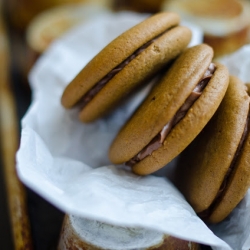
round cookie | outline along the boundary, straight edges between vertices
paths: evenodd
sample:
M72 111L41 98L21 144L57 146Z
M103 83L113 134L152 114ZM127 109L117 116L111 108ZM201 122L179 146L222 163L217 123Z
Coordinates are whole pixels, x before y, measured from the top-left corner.
M201 1L193 0L185 1L165 0L162 6L162 10L166 10L176 12L184 19L189 22L199 24L199 27L203 30L204 36L204 42L210 45L214 49L215 57L220 57L231 53L237 50L241 47L249 42L249 19L250 5L249 1L229 0L221 0Z
M229 79L227 69L222 65L216 64L216 69L209 77L205 76L212 64L213 50L205 44L202 44L197 46L187 49L174 63L167 73L153 89L149 95L128 122L121 130L111 145L109 155L111 161L117 165L128 161L128 165L132 165L132 170L137 174L144 175L149 174L163 167L175 157L190 144L193 139L197 136L213 115L217 109L227 89ZM158 147L141 159L138 160L145 150L147 151L148 145L152 143L167 126L170 128L165 138L160 136L161 143L159 143ZM194 90L204 79L206 84L198 99L191 102L192 96L197 94Z
M102 116L115 107L127 94L162 68L166 66L166 63L178 56L187 46L191 38L191 33L189 29L185 27L179 26L179 16L173 13L164 12L152 16L120 35L95 56L79 73L66 88L62 96L61 101L64 107L69 108L79 105L82 109L79 116L83 122L90 122Z
M183 154L178 165L175 176L176 184L197 213L206 221L212 223L217 223L226 218L244 196L250 184L250 134L248 133L249 125L249 107L250 99L246 91L246 87L238 78L231 76L229 86L225 96L217 112L202 132Z
M160 232L138 227L125 227L109 224L102 222L78 217L71 215L65 215L64 221L61 232L58 248L58 250L83 249L92 250L102 250L106 249L113 250L127 250L131 249L150 250L177 250L175 249L184 250L199 250L200 248L198 243L193 242L177 238Z

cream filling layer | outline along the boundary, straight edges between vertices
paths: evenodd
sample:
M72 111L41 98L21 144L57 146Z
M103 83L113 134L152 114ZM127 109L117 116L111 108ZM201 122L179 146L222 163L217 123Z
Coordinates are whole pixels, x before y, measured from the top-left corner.
M175 1L171 1L170 4L166 3L163 7L163 9L174 12L179 13L183 20L185 20L195 24L199 24L205 34L208 34L221 37L229 35L232 33L237 32L243 29L249 25L250 17L249 19L250 5L247 1L238 3L242 5L241 7L242 11L239 15L229 18L218 18L211 16L211 18L207 17L203 17L198 15L195 15L188 10L183 7L182 8L182 4Z
M135 58L139 55L153 43L158 38L167 32L174 27L168 29L167 30L156 37L149 41L139 48L131 55L121 63L112 70L98 82L81 98L77 105L83 108L87 105L102 88L118 73Z
M127 160L126 165L131 166L131 167L137 163L153 153L156 150L161 147L168 134L169 134L172 128L185 116L189 109L200 96L211 78L216 69L215 63L211 63L202 78L193 90L182 106L179 109L172 119L168 122L158 134L150 141L148 145L143 148L138 154L128 161Z

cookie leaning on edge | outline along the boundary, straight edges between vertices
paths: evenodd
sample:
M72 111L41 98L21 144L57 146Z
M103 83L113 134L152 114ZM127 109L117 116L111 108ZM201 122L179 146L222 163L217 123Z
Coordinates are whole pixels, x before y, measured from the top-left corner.
M213 223L219 222L228 216L244 196L250 185L250 147L249 118L249 108L250 98L246 91L246 86L237 78L231 76L229 86L225 96L217 112L198 137L183 154L180 160L176 173L176 184L201 218L208 222Z
M149 95L125 126L121 130L111 145L109 155L111 161L115 164L120 164L125 162L132 167L133 172L137 174L144 175L149 174L163 167L168 163L189 145L194 138L198 135L216 111L227 89L229 80L228 70L223 65L211 63L213 56L213 49L207 45L203 44L188 49L177 59L167 73L162 79L153 89Z
M162 68L170 61L179 55L187 46L191 38L191 31L185 27L179 26L179 15L168 12L162 12L147 19L120 35L109 44L86 65L65 89L61 99L62 104L66 108L71 108L78 105L82 108L79 115L80 120L84 122L90 122L102 116L115 107L127 94Z

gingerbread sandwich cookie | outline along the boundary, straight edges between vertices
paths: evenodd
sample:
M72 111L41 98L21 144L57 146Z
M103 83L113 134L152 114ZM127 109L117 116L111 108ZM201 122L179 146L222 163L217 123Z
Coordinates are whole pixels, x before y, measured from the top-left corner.
M144 82L165 66L170 61L179 55L187 46L191 38L191 31L185 27L179 26L179 15L167 12L163 12L152 16L120 35L95 56L79 73L66 88L62 96L61 102L65 108L71 108L78 105L80 109L79 117L82 122L91 122L104 115L117 106L119 102L139 85Z
M111 161L115 164L125 163L132 167L133 172L137 174L144 175L149 174L163 167L185 149L204 127L216 111L227 89L229 80L228 70L223 65L216 63L212 63L213 53L212 48L204 44L187 49L174 63L166 74L154 88L142 104L127 123L121 130L111 145L109 155Z
M177 185L199 216L206 221L212 223L216 223L226 218L241 200L244 196L250 185L250 157L249 108L250 98L245 85L237 78L231 76L229 86L225 96L217 112L202 132L187 149L183 154L178 165L175 177Z

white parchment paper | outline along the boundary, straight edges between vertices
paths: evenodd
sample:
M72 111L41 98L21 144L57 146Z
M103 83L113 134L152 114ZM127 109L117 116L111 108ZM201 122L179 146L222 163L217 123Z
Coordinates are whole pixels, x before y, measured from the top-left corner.
M122 169L111 165L107 156L109 146L120 127L142 100L150 88L148 86L129 99L123 106L107 117L90 124L84 124L77 120L77 110L65 110L60 103L61 94L68 83L91 58L102 48L115 37L130 27L143 20L145 16L132 13L108 14L106 13L88 23L81 25L53 44L49 50L40 59L33 69L30 75L30 82L33 92L33 101L27 113L22 122L21 146L17 154L17 169L20 179L28 186L64 212L88 218L98 219L102 221L118 225L139 226L156 230L181 238L210 245L215 249L249 249L249 243L249 213L249 194L230 218L213 229L219 237L214 234L196 215L184 198L166 178L153 176L140 177ZM201 34L195 27L191 27L196 37L192 44L200 42ZM237 242L232 242L231 237L237 238ZM245 215L240 220L239 214ZM241 247L245 244L245 248Z

